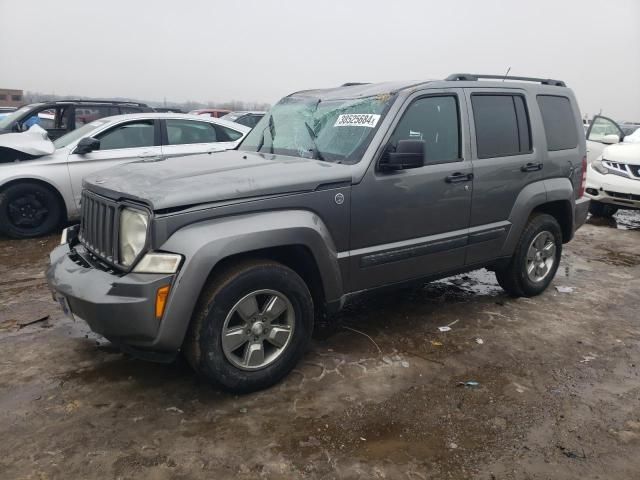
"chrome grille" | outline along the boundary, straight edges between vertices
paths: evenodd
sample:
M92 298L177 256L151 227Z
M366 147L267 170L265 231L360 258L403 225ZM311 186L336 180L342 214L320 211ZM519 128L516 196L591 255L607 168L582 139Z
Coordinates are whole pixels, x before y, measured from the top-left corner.
M79 236L80 242L91 252L95 255L111 264L115 264L117 260L117 240L118 210L117 203L87 191L83 191L81 203L81 218Z
M612 170L612 173L619 174L622 176L630 177L636 179L640 179L640 166L623 163L612 161L606 159L602 159L602 162L608 169Z

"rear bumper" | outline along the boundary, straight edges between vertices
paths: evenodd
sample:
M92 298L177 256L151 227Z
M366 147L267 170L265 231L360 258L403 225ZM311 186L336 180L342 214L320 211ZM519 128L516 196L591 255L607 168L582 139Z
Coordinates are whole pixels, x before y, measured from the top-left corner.
M155 317L155 305L156 293L159 288L173 283L174 275L156 274L130 274L119 276L91 266L85 259L86 252L80 245L73 250L67 245L60 245L49 254L51 263L46 272L47 282L55 294L64 296L67 300L72 314L76 319L85 321L93 331L105 337L116 344L137 348L156 343L161 321Z
M581 226L585 224L588 214L589 209L590 199L585 196L581 198L576 200L575 204L574 223L574 232L580 228Z

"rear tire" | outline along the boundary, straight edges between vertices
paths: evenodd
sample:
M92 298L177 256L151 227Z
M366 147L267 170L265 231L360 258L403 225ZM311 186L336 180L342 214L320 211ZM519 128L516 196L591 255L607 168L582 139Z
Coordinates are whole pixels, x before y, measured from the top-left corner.
M613 205L603 203L591 200L589 208L589 212L595 217L610 218L618 211L618 207Z
M501 287L513 297L529 297L538 295L544 291L554 278L560 261L562 250L562 234L560 226L554 217L547 214L537 213L531 216L521 236L515 251L508 265L502 269L496 270L496 277Z
M64 216L63 211L63 206L56 192L42 184L34 182L24 182L11 185L0 193L0 232L10 237L18 239L38 237L48 234L60 226Z
M193 368L205 378L229 391L240 393L246 393L266 388L278 382L292 370L307 349L313 331L314 311L312 297L304 281L294 271L279 263L267 260L253 260L243 262L223 271L209 282L204 288L195 311L184 346L185 355Z

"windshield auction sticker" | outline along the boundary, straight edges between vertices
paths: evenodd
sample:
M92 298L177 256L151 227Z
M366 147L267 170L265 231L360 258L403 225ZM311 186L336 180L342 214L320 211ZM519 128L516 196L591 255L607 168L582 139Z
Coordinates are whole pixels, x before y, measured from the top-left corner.
M333 127L352 126L357 126L373 128L376 126L381 116L377 114L342 114L338 116L338 117Z

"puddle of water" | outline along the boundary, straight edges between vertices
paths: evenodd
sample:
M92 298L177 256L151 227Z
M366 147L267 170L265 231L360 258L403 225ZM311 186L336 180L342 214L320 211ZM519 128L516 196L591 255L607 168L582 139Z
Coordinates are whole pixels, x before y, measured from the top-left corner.
M586 222L592 225L613 228L624 230L636 230L640 231L640 211L636 210L619 210L613 217L609 218L595 217L590 214Z
M605 253L595 259L606 264L615 266L632 267L640 264L640 255L626 252L614 251L604 246L600 246L600 250Z
M480 269L466 274L453 276L428 284L424 287L427 292L440 292L440 296L444 294L449 298L450 297L462 299L471 296L496 295L504 292L498 284L494 273L485 269Z

